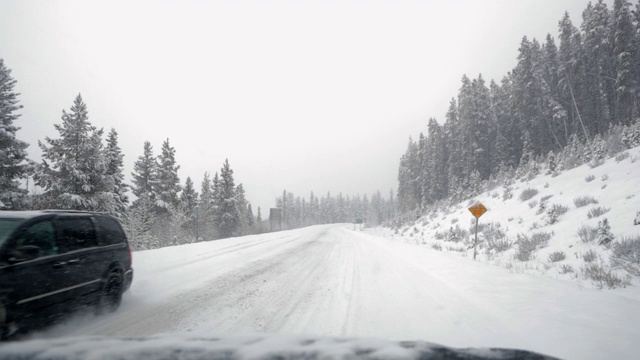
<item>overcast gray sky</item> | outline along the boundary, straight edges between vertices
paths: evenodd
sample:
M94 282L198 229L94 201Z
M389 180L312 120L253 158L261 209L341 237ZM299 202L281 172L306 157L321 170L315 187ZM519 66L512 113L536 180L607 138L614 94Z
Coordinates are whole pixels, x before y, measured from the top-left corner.
M283 189L307 198L311 190L317 193L369 194L378 189L386 195L397 188L397 168L409 138L425 131L428 118L435 117L442 123L450 98L456 96L462 74L498 80L515 66L518 46L523 35L543 39L547 33L557 36L557 24L566 9L577 27L587 0L308 1L132 1L0 0L0 57L13 72L23 109L18 137L30 143L29 155L39 161L38 139L58 136L52 125L61 122L61 110L68 109L79 92L88 105L90 120L95 126L118 130L128 179L145 140L150 140L157 155L166 137L176 149L182 183L190 175L199 189L205 171L217 172L227 157L238 181L244 183L248 199L265 213Z

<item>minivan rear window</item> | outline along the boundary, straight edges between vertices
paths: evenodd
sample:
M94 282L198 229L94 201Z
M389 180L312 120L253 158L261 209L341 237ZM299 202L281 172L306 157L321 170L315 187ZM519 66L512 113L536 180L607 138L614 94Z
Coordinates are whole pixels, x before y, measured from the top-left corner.
M19 218L6 218L4 219L0 219L0 247L3 243L24 220Z
M100 245L111 245L123 243L125 239L125 236L121 227L115 220L110 218L104 217L96 217L95 219L97 227L98 234L97 234Z

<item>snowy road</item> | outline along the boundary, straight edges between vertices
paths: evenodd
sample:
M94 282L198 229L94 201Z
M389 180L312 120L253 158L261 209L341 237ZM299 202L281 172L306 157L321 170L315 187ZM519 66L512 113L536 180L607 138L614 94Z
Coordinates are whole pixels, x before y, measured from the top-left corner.
M263 332L267 333L379 337L392 340L422 340L458 347L501 347L522 348L565 358L631 358L637 348L635 341L640 337L640 293L637 288L603 291L584 288L573 282L510 272L505 269L478 263L470 259L393 241L354 230L350 225L328 225L256 236L251 236L134 253L135 280L118 313L101 318L79 319L34 336L46 338L77 335L93 335L136 336L162 333L229 334Z

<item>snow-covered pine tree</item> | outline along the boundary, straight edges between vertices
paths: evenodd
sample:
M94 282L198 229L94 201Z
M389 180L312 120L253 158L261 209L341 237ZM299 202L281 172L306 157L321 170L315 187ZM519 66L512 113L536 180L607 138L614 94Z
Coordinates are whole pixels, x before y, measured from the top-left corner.
M28 164L26 148L29 147L27 143L16 138L16 133L20 128L14 125L14 121L22 115L15 113L22 108L17 98L19 94L14 92L14 87L17 81L11 77L11 70L6 67L2 58L0 58L0 168L3 170L0 173L0 209L8 208L10 209L19 208L19 202L26 193L26 189L20 189L19 180L27 176Z
M245 192L244 188L242 184L238 184L235 191L236 195L235 196L235 202L237 210L240 220L240 227L241 233L246 234L246 230L249 228L248 222L248 218L247 207L248 203L245 196Z
M560 43L558 52L559 98L558 100L562 107L568 111L567 133L572 134L579 132L588 140L588 136L580 115L580 109L584 108L581 99L581 87L579 82L584 71L582 57L581 38L579 30L573 24L567 11L559 23L559 34Z
M528 132L525 132L523 143L522 155L520 161L518 169L518 174L515 176L521 176L526 174L529 170L529 164L533 161L534 157L533 149L532 149L530 137Z
M550 147L557 151L561 150L567 144L569 136L567 125L568 117L567 111L560 102L559 76L558 71L559 67L558 54L558 49L552 36L547 34L545 42L542 46L537 75L542 86L544 106L544 119L548 127L549 133L553 138L553 142L549 142ZM544 148L543 150L552 150Z
M474 170L471 174L469 180L469 187L466 189L468 194L472 196L475 196L481 193L483 186L481 176L479 172L480 171Z
M460 159L459 167L461 174L458 178L459 181L463 182L465 187L467 185L468 177L474 169L474 160L475 156L474 152L478 145L474 143L473 136L476 129L475 118L475 113L476 105L474 99L474 86L471 80L466 75L462 75L462 84L458 92L458 127Z
M153 204L151 201L149 196L144 196L136 200L127 213L124 220L124 225L131 245L134 250L145 250L159 247L159 243L151 231L153 223Z
M113 195L113 214L121 218L122 218L126 211L129 202L127 194L126 194L130 186L124 182L124 172L123 155L118 143L118 135L115 129L112 128L109 133L106 140L105 155L107 168L106 173L109 183L109 190Z
M196 208L196 234L198 238L206 238L211 239L215 238L216 227L213 223L214 221L213 216L215 201L213 191L213 186L208 172L205 172L201 185L201 189L200 200Z
M457 179L463 175L463 162L461 128L458 113L458 108L456 100L452 98L449 105L444 126L445 138L447 151L448 167L447 179L448 185L447 194L450 196L456 192L458 183ZM398 201L400 203L400 192L398 188ZM398 206L398 211L403 212L402 207ZM455 184L451 180L456 179Z
M216 222L218 226L218 230L220 238L225 238L233 236L240 230L241 222L241 215L238 211L236 193L236 188L234 182L233 173L227 158L220 172L219 186L218 201L219 207L216 212ZM214 179L214 184L217 177L217 173Z
M200 194L201 203L205 206L210 206L213 199L212 188L211 180L210 180L208 172L205 172L202 183L201 184L201 196Z
M611 14L604 2L601 0L594 4L589 3L583 13L583 21L581 27L583 35L583 44L585 73L583 81L585 85L583 89L585 98L582 113L586 126L591 134L599 134L604 132L611 120L611 115L615 97L615 82L611 80L615 78L613 46L611 39Z
M605 142L598 133L589 144L591 159L591 163L594 164L600 161L604 160L607 154L607 146Z
M636 34L629 3L627 0L614 0L613 19L613 29L614 57L616 68L616 94L615 115L618 122L625 124L631 124L638 115L639 108L637 93L639 89L638 80L639 63L638 56L638 49L635 48L636 44L635 38Z
M640 121L636 121L635 123L628 126L625 126L622 135L622 143L627 147L625 148L630 149L640 145Z
M184 209L187 216L190 217L193 215L194 210L198 203L198 193L195 191L194 184L190 177L187 177L184 188L180 196L180 204L182 209Z
M398 180L399 184L398 189L398 200L401 213L417 210L420 207L421 189L418 182L419 178L418 176L420 169L419 170L418 145L410 138L407 152L402 157L400 162Z
M488 179L493 166L492 163L493 146L495 142L496 130L496 126L492 120L490 91L481 75L472 81L472 98L475 104L472 114L473 118L470 123L469 134L471 142L472 165L473 169L477 171L482 179Z
M493 118L496 128L495 142L493 146L492 162L493 166L492 174L494 174L502 168L514 167L518 161L520 130L515 121L514 117L510 116L510 100L509 95L510 85L510 77L503 78L501 86L492 81L490 85L491 109Z
M251 203L248 203L247 206L247 224L249 228L253 228L255 225L255 219Z
M547 167L548 169L547 174L552 174L556 171L557 167L557 162L555 154L553 151L549 151L548 155L547 156L547 162L548 166Z
M604 219L598 222L597 233L598 244L601 245L607 245L613 241L614 239L614 235L612 234L608 219Z
M111 206L106 172L107 168L102 143L102 130L97 130L88 120L88 110L80 94L76 98L69 114L63 110L62 124L53 125L60 135L58 139L45 138L45 143L39 141L39 145L42 151L42 163L37 166L34 176L37 185L43 188L45 197L48 202L47 206L68 209L99 211L108 211Z
M218 172L216 172L212 180L211 187L212 201L211 205L207 210L213 220L211 222L215 229L216 235L218 231L218 221L220 217L219 212L221 208L222 199L221 194L221 189L220 178Z
M160 209L160 212L169 212L171 208L175 208L178 204L179 200L179 193L181 190L180 179L179 181L178 171L180 167L176 162L175 155L175 149L169 145L169 139L166 139L162 145L161 153L158 158L157 183L157 193L156 206Z
M145 141L143 153L134 164L132 193L139 199L134 201L133 205L136 206L140 199L148 199L151 205L156 203L157 193L156 189L157 185L157 167L158 167L155 156L153 154L153 149L149 141Z

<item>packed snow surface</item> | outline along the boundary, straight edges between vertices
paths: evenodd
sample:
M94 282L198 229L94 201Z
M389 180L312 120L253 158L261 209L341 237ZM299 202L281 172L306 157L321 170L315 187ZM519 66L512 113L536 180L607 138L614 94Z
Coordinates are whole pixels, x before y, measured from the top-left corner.
M130 291L125 294L121 308L116 313L98 318L92 316L72 319L67 323L33 335L31 339L3 345L0 352L48 348L47 342L66 342L72 336L75 346L96 341L94 336L108 336L103 340L175 334L176 340L186 336L227 338L241 334L270 334L303 336L319 339L338 336L383 339L387 341L425 341L458 348L487 348L492 347L524 349L568 359L634 358L637 354L637 341L640 337L640 293L637 287L604 291L585 287L573 281L528 274L520 274L452 254L387 239L353 229L350 224L307 227L302 229L165 248L134 253L135 279Z

